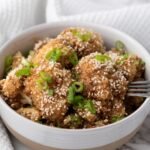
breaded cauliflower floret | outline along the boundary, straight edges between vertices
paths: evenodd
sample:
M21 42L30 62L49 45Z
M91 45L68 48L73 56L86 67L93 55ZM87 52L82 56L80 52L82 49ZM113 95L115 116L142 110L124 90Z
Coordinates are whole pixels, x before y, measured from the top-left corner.
M98 55L102 55L99 53L93 53L89 55L82 58L79 62L75 69L79 77L79 81L83 82L84 86L84 93L88 98L92 98L98 100L107 100L111 99L112 95L110 86L109 79L108 77L109 73L113 72L114 70L112 63L108 64L110 62L103 64L97 60L96 59L95 57Z
M143 64L141 59L138 57L134 55L131 55L126 53L122 55L117 59L116 64L117 64L117 68L121 71L122 71L122 72L127 79L127 80L131 82L132 81L137 78L141 77L141 75L143 72L144 68L144 64Z
M117 96L120 95L120 97L125 96L127 89L128 82L123 73L121 72L123 71L116 70L115 64L109 56L110 55L104 54L105 55L98 53L93 53L89 55L82 58L79 62L75 69L79 77L79 80L84 83L85 87L84 90L84 94L89 98L93 98L93 99L102 101L103 100L109 100L113 99L113 96Z
M2 89L2 93L3 95L8 97L9 98L15 98L18 94L20 91L22 84L22 82L20 78L15 75L16 71L16 69L15 69L11 71L10 71L6 78L7 79L2 80L4 81Z
M60 33L57 37L57 39L61 39L65 45L70 45L77 53L79 57L80 58L89 54L97 51L98 52L104 52L105 48L104 47L104 43L100 35L98 35L95 33L89 30L82 28L77 27L74 27L66 29Z
M42 47L36 51L35 52L35 53L32 59L33 64L35 64L39 65L39 64L44 62L47 61L60 62L64 67L68 68L72 66L76 65L76 64L78 60L77 56L73 48L69 46L65 46L62 40L57 39L53 39L51 40L46 44Z
M17 110L18 113L23 116L33 121L39 121L41 117L41 115L39 111L35 108L34 107L31 107L27 108L21 108Z
M3 80L2 90L2 94L7 97L10 98L15 98L17 96L21 89L22 85L22 78L17 76L16 77L16 72L21 69L22 69L24 65L23 63L27 61L26 60L22 55L20 52L18 52L14 55L12 65L12 70L9 70L11 71L7 74L6 79Z
M61 65L58 63L45 63L43 64L34 70L32 75L26 79L24 83L25 89L24 91L26 95L28 95L32 100L35 107L41 111L43 119L44 118L46 118L50 120L51 121L56 121L63 118L68 109L67 99L66 99L68 87L72 81L71 76L71 74L69 70L62 69ZM40 77L41 72L45 72L48 79L48 75L51 79L51 82L50 82L46 84L43 80L41 83L41 75Z

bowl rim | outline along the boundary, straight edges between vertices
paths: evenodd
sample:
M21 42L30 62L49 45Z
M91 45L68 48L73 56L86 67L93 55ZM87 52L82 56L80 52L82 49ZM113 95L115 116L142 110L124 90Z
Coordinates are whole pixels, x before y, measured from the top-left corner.
M91 29L94 27L104 29L114 33L124 38L129 40L133 43L139 47L139 49L143 49L143 53L146 55L150 56L150 55L144 47L137 41L133 38L127 34L119 30L109 26L96 24L94 23L87 23L83 21L70 21L64 20L66 21L57 21L50 23L45 23L38 25L33 26L16 35L15 37L7 41L0 49L0 53L3 52L3 49L14 42L15 41L22 37L27 36L33 32L33 33L39 30L40 29L51 27L67 25L76 26L90 27ZM4 105L1 107L6 107L3 109L6 109L12 113L15 116L20 118L20 120L22 119L27 122L32 126L35 126L39 128L44 128L47 130L54 130L59 132L62 131L69 133L76 132L74 133L80 132L95 131L99 129L100 130L107 129L107 128L115 126L121 123L123 123L130 118L131 118L145 107L149 103L150 99L150 97L145 99L144 101L139 108L134 111L133 113L119 121L106 125L99 127L90 128L76 129L71 129L54 127L38 123L38 122L31 121L31 120L24 117L19 114L9 106L1 96L0 97L0 104Z

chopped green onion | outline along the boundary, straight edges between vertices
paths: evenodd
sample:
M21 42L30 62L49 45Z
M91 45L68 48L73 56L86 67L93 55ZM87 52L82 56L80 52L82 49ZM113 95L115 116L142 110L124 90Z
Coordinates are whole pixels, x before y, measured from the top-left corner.
M92 101L90 100L85 100L84 103L84 108L88 109L91 113L95 114L96 112L96 110Z
M127 53L126 53L121 56L121 60L117 61L117 65L118 64L122 65L126 59L128 59L129 56L131 56Z
M73 86L76 93L81 93L83 90L84 86L82 82L74 82L72 86Z
M8 72L12 69L13 58L14 57L10 55L5 58L4 69L4 75L6 76Z
M39 66L39 64L35 63L31 65L34 67L32 68L35 68Z
M74 99L75 93L74 89L71 85L68 90L68 92L67 99L70 104L73 104L74 103Z
M73 69L72 73L72 77L77 80L79 79L79 74L75 71Z
M78 104L82 102L84 99L84 97L80 95L76 95L75 97L74 95L74 102L72 103L77 104Z
M116 122L123 119L125 117L123 116L112 116L112 120L111 118L112 123Z
M16 72L16 75L17 77L28 76L30 75L31 68L29 67L25 67L21 69Z
M76 125L80 125L82 122L80 117L72 114L73 115L70 115L71 122Z
M47 72L43 71L42 70L39 74L40 76L36 82L36 83L41 90L45 90L49 96L52 96L54 92L52 89L49 89L49 84L52 83L52 78Z
M139 64L141 65L145 65L145 62L144 61L140 59Z
M52 96L54 93L55 92L51 89L49 89L48 82L47 82L41 78L39 78L36 82L36 83L38 86L40 90L45 90L49 96Z
M83 90L83 85L79 82L74 82L69 88L68 90L67 99L70 104L77 105L83 101L84 99L85 98L81 95L78 95L79 92L80 94Z
M51 83L52 82L52 78L47 72L41 71L40 73L40 77L45 81L48 83Z
M49 52L47 53L46 58L46 59L51 60L55 62L59 61L60 57L61 59L62 54L62 50L59 48L54 48Z
M118 40L117 42L116 40L115 46L117 50L123 50L125 46L124 43Z
M124 53L126 54L122 55L122 58L123 60L128 59L129 55L128 53Z
M83 42L87 42L88 41L92 38L92 34L89 32L85 34L83 34L81 38Z
M43 81L40 77L36 82L36 83L40 89L43 89Z
M25 59L23 59L21 63L25 66L27 67L31 67L31 63L29 62Z
M55 92L51 89L48 89L47 91L49 96L52 96L54 93Z
M91 32L81 33L77 30L75 29L76 30L72 30L72 34L77 37L82 41L84 42L88 42L92 37L92 36Z
M112 59L108 56L104 54L99 54L95 56L95 59L102 63L106 63L104 62L108 61Z
M74 66L78 64L78 57L76 53L77 52L72 52L70 56L69 57L69 62Z

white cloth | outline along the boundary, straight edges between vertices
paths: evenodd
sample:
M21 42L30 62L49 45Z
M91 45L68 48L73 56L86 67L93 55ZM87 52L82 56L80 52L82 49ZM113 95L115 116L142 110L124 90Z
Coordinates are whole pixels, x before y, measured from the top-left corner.
M60 20L74 20L74 21L78 20L100 24L108 25L114 27L123 31L127 33L136 39L145 46L145 47L149 52L150 50L150 0L89 0L31 0L0 0L0 44L1 46L4 42L13 37L18 33L25 29L37 24L45 22L50 22ZM132 149L139 150L150 150L150 117L148 117L141 129L131 142L126 145L121 149L128 150ZM1 122L0 120L0 149L5 150L12 150L10 142Z

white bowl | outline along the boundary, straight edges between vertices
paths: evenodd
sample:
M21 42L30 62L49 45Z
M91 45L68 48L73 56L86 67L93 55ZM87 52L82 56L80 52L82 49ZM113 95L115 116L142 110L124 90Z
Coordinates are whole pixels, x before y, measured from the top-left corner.
M34 149L38 150L59 149L79 149L88 149L111 150L116 148L127 142L136 132L143 122L149 112L150 104L150 98L147 98L140 108L133 113L129 116L122 120L112 124L102 127L95 128L89 129L79 129L75 130L71 129L63 129L52 127L50 127L33 122L19 115L6 104L3 99L0 99L0 114L5 124L12 133L21 141ZM24 32L15 38L6 43L0 50L0 74L2 75L3 70L4 58L8 55L13 54L19 50L21 51L30 50L36 41L43 38L48 36L55 37L59 32L68 27L75 26L90 28L96 32L101 34L104 39L105 43L109 46L113 46L116 40L121 40L126 46L128 50L132 53L137 55L143 59L146 63L146 79L150 79L150 57L148 53L143 46L142 46L136 41L124 33L121 32L112 28L98 25L78 22L70 22L58 22L49 24L45 24L34 27Z

